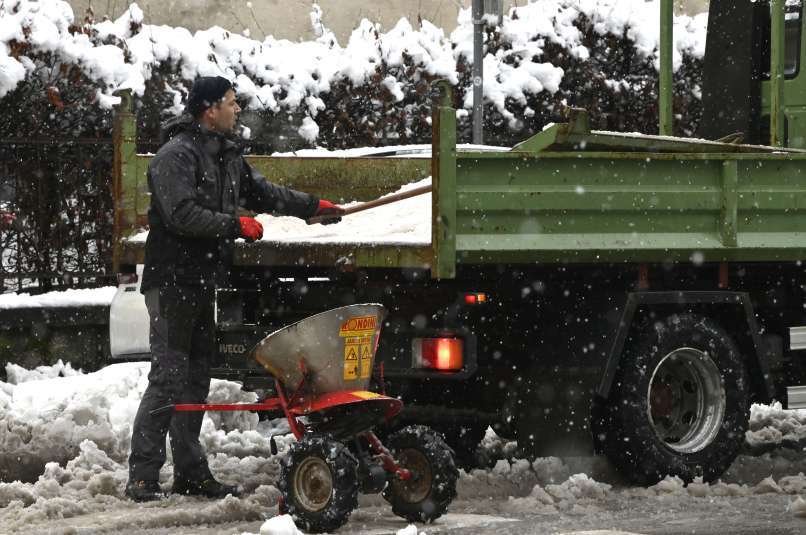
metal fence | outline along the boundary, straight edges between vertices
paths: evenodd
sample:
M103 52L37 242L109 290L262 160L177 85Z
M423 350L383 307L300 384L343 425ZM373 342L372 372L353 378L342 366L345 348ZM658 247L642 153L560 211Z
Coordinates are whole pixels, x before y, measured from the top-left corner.
M113 152L112 139L62 139L0 139L0 212L13 215L13 221L7 216L4 223L0 219L0 291L21 291L40 292L58 289L110 285L114 276L111 269L111 246L113 219L113 206L111 186Z

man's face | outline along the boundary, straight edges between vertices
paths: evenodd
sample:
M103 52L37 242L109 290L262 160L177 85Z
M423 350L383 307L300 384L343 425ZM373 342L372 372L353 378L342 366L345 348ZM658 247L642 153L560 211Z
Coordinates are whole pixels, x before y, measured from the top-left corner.
M223 133L228 133L233 131L239 114L241 110L235 99L235 94L233 90L228 90L222 100L215 105L209 108L206 112L211 129Z

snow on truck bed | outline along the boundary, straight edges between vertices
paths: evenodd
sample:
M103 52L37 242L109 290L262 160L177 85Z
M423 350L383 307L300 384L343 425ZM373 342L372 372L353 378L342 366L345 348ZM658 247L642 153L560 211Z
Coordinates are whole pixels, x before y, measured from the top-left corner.
M426 246L431 244L431 194L429 193L347 216L340 223L331 225L307 225L303 220L293 217L275 217L262 213L257 218L264 227L263 241L278 243L359 244L375 245ZM331 151L323 149L309 149L288 153L274 153L273 157L322 157L335 158L374 157L413 157L430 158L431 145L402 145L374 148L360 148ZM458 151L501 152L510 148L484 145L459 144ZM431 177L404 185L393 194L431 184ZM143 231L129 238L129 242L145 242L148 232ZM344 203L345 208L357 203Z
M308 225L304 220L294 217L276 217L265 214L256 216L265 229L262 241L278 243L358 244L377 245L429 245L431 241L431 194L428 193L347 216L338 224L326 225ZM428 178L403 186L398 192L430 184L432 178ZM149 232L143 231L129 238L129 242L144 242ZM342 206L348 207L358 203L346 203Z

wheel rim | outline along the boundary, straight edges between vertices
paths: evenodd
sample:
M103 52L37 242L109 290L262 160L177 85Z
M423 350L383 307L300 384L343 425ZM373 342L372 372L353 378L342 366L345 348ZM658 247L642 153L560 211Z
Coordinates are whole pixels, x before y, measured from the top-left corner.
M294 494L299 504L309 511L315 512L324 509L330 501L333 490L333 480L331 472L326 462L318 457L308 457L302 461L295 473L293 482Z
M400 498L409 503L419 503L426 499L430 492L432 483L432 471L429 461L423 453L414 449L408 449L400 452L397 457L399 465L410 471L412 476L409 480L394 480L392 484L394 485L396 493Z
M724 417L726 404L724 387L719 369L707 353L697 349L685 347L671 352L663 358L653 372L647 393L647 403L649 420L656 435L672 450L683 453L693 453L703 449L713 442L720 429Z

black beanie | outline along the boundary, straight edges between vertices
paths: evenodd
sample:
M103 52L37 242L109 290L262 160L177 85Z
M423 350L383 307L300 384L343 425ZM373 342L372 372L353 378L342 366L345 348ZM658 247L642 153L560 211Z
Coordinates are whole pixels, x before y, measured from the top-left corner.
M196 118L208 108L214 105L222 99L228 90L233 89L231 82L227 79L220 76L210 76L206 77L200 77L195 80L190 91L186 108L189 113Z

